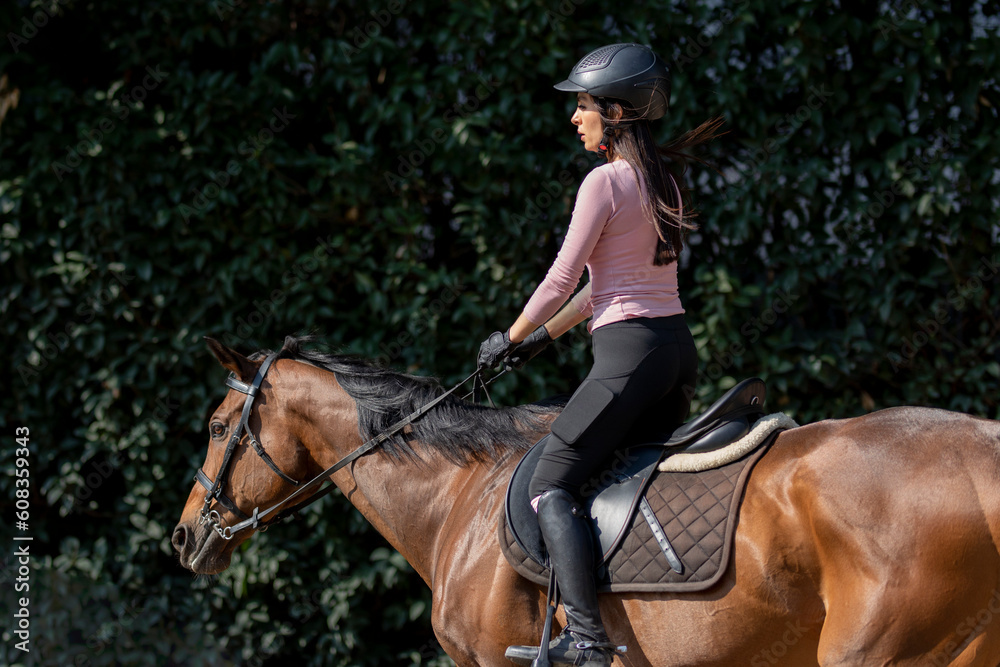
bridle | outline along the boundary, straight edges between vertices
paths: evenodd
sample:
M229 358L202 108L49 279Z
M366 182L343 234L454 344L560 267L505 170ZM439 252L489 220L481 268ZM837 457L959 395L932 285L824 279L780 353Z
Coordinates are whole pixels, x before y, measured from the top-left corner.
M232 372L225 382L228 386L246 395L240 419L227 444L221 465L214 481L209 478L202 468L198 469L194 479L207 489L201 511L199 525L209 524L225 539L232 539L233 534L247 522L255 528L261 526L259 508L255 508L252 518L247 516L224 492L225 481L234 450L246 433L254 450L274 472L284 480L296 486L301 484L287 475L276 465L253 434L249 426L249 418L256 395L263 380L279 352L275 352L268 356L260 366L251 384L247 385L236 378ZM213 499L242 520L238 528L228 526L222 527L221 517L215 509L210 509ZM267 530L265 525L261 530Z
M385 442L423 415L468 382L476 378L484 389L488 383L482 381L482 369L478 369L468 377L374 437L304 484L289 477L273 461L250 429L249 417L260 386L272 364L280 354L280 350L268 355L259 368L251 384L242 383L232 372L226 381L227 386L246 395L240 421L228 441L221 466L213 482L201 467L193 478L207 490L200 514L199 525L209 524L223 539L230 540L239 532L247 528L263 531L327 495L336 487L331 483L305 500L278 513L269 522L263 519L341 469ZM226 477L235 448L243 438L244 431L257 455L282 479L298 488L287 497L263 511L257 506L248 517L224 492ZM213 499L242 520L231 526L223 526L219 512L212 508ZM492 378L489 383L503 375L505 369Z

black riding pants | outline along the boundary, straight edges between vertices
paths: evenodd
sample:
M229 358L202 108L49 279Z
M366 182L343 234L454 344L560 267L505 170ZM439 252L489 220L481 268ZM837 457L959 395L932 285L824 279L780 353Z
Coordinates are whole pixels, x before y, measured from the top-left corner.
M637 443L647 425L653 425L651 432L667 431L681 424L687 417L697 378L697 355L694 343L683 314L658 318L635 318L602 326L593 331L594 366L551 427L552 434L545 445L529 487L530 498L534 498L548 490L563 489L582 500L590 489L596 488L600 474L610 463L617 448Z

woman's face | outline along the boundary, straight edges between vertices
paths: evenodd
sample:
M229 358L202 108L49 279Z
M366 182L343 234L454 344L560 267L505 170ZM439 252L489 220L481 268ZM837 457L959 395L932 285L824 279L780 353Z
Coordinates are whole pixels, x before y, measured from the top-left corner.
M591 95L587 93L579 93L577 99L577 107L570 121L575 125L586 150L598 153L604 129L602 121L596 103Z

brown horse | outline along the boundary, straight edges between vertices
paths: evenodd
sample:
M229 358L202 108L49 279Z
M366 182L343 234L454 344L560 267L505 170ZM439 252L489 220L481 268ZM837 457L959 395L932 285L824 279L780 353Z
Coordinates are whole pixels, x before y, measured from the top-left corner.
M824 421L784 432L754 469L746 491L728 575L709 591L697 594L601 594L601 609L613 641L629 646L622 665L978 665L996 667L1000 658L1000 422L935 409L892 408L853 419ZM459 666L504 666L507 645L537 643L544 616L544 591L516 575L502 555L496 538L506 484L521 453L547 431L551 410L530 406L493 410L449 398L383 446L332 475L332 481L416 570L433 592L433 628L443 648ZM289 338L256 396L248 428L284 474L296 480L308 480L396 420L442 392L433 381L394 373L356 360L303 349ZM199 573L217 573L228 567L233 550L254 532L246 528L227 541L217 525L234 526L239 517L213 501L214 521L198 523L205 492L195 484L172 539L183 566ZM236 445L223 491L244 514L280 501L295 490L245 445ZM245 395L231 390L208 422L212 437L203 469L208 476L220 469L226 441L239 422ZM261 364L211 340L213 354L243 383L250 384Z

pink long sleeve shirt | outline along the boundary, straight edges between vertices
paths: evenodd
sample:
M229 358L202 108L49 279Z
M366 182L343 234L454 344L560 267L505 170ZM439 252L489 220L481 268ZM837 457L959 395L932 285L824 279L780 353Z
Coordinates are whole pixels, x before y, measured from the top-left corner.
M599 166L591 171L581 184L567 234L555 261L525 307L524 314L532 322L543 323L550 319L568 299L577 285L586 266L591 281L572 301L578 311L593 318L587 327L589 331L610 323L638 317L660 317L683 313L677 282L677 262L664 266L654 266L653 259L658 234L641 207L646 185L639 182L631 166L623 159Z

